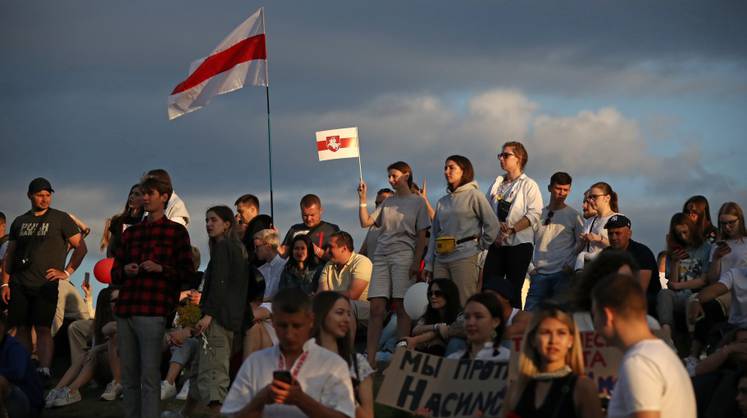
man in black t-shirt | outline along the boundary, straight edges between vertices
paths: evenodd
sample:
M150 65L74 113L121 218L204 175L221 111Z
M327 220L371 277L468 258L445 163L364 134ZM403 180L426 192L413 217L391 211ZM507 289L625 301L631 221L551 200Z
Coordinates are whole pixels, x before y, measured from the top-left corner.
M307 194L300 200L300 206L303 223L293 225L288 231L278 252L284 257L288 257L288 250L293 238L297 235L305 234L309 236L314 246L315 255L320 259L325 260L324 251L330 237L334 233L340 230L337 225L325 222L321 218L323 211L322 205L319 197L313 194Z
M654 275L654 271L658 273L658 268L655 257L650 249L645 245L631 239L632 235L631 222L625 215L615 215L609 219L605 226L608 232L608 237L611 248L627 251L636 261L640 268L639 275L640 282L643 288L646 292L649 315L656 316L656 302L658 293L661 289L661 285L658 279L658 275Z
M8 319L9 327L17 327L16 337L32 353L31 334L31 326L35 327L41 375L48 377L53 351L51 327L57 305L58 291L58 280L67 280L80 264L88 250L76 224L68 214L50 207L53 190L49 181L43 178L36 178L30 183L27 194L32 206L31 210L16 218L11 226L0 288L0 294L4 302L9 303L9 312ZM70 261L66 264L68 246L74 249Z

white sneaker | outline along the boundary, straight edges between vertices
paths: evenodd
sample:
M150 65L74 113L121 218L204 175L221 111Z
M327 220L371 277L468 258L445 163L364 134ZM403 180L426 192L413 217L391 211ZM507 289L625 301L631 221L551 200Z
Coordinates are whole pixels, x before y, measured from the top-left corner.
M176 396L177 401L178 400L186 400L188 396L190 384L190 380L187 380L184 384L179 392Z
M176 385L165 380L164 379L161 383L160 396L161 400L165 400L171 398L175 396L177 392Z
M73 393L67 386L61 390L63 391L57 399L53 403L53 407L60 407L69 405L75 403L82 401L82 397L79 390Z
M63 393L63 388L53 388L48 392L46 397L45 400L45 408L52 408L54 405L55 400Z
M111 401L116 400L123 391L123 386L115 381L111 381L107 386L105 391L100 396L100 400Z

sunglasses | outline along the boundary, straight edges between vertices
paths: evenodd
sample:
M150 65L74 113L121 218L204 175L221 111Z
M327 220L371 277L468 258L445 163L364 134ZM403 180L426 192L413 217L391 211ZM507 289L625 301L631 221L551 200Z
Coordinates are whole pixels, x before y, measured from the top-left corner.
M585 199L590 201L595 200L600 197L605 196L607 195L605 194L599 194L593 195L595 194L589 194Z
M549 211L547 217L544 222L543 225L546 226L550 225L552 217L554 216L554 211Z
M503 152L498 154L498 159L502 159L500 158L506 159L510 157L516 155L512 153Z
M443 298L446 295L440 290L431 290L433 291L428 291L427 294L428 298L430 298L434 296Z

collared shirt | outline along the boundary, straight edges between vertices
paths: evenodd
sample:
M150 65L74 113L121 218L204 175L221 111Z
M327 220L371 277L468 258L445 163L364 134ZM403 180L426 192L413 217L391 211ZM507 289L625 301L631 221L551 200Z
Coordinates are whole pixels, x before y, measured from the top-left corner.
M122 245L117 249L111 275L113 284L122 285L115 309L117 316L167 316L172 313L178 300L180 282L191 280L194 270L191 247L188 233L184 226L169 220L165 216L155 221L146 220L125 230L122 237ZM162 273L148 272L142 270L134 277L125 276L124 266L130 263L141 263L150 260L164 267Z
M514 180L514 184L507 188L505 186L505 195L498 193L505 180L505 176L498 176L488 192L486 196L494 212L498 214L498 202L503 199L512 203L505 223L512 228L521 218L526 217L530 223L530 227L524 229L509 237L507 245L514 246L524 243L533 243L534 239L534 231L533 226L539 223L543 207L543 200L538 186L536 182L524 173Z
M304 353L308 353L298 368L303 353L289 369L298 371L296 378L304 393L323 405L338 411L349 417L355 417L355 404L352 385L347 363L338 355L317 345L313 339L309 339L303 346ZM251 354L241 366L220 410L223 415L237 413L249 403L259 391L272 383L274 371L279 369L279 364L286 362L279 346L274 346ZM296 406L278 404L264 405L263 417L293 418L307 416Z
M279 288L279 284L281 275L287 260L283 258L278 254L271 261L267 262L258 268L258 269L265 281L265 287L264 300L267 301L271 300L275 295Z
M372 263L366 256L353 252L345 265L340 268L332 261L327 263L321 273L319 280L321 290L344 291L350 290L354 280L363 280L370 283L372 268ZM357 300L368 300L368 285L366 288Z

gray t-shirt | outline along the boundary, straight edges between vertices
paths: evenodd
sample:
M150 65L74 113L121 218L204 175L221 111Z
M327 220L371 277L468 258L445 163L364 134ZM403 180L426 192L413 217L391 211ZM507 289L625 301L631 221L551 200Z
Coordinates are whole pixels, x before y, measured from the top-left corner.
M568 266L573 267L576 257L576 249L579 235L583 232L583 225L581 217L577 211L569 206L555 211L550 211L548 207L543 208L539 224L535 224L534 243L534 254L532 262L537 273L544 274L556 273L562 271L563 267ZM549 218L550 212L554 214Z
M15 250L11 277L11 281L32 288L39 288L47 282L46 271L51 268L64 270L67 252L68 239L81 231L67 213L50 208L43 216L36 216L30 211L16 218L11 225L10 240L15 242ZM20 267L19 260L26 258L30 264L25 268Z
M404 197L395 195L388 198L373 212L372 217L380 230L374 255L381 256L392 254L401 251L414 251L417 232L429 228L431 225L425 202L419 195L411 194Z

